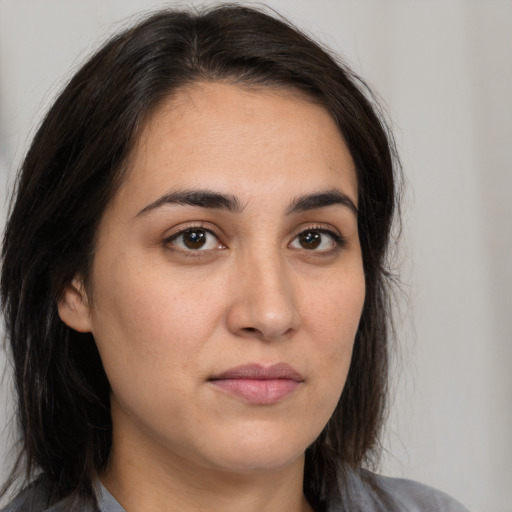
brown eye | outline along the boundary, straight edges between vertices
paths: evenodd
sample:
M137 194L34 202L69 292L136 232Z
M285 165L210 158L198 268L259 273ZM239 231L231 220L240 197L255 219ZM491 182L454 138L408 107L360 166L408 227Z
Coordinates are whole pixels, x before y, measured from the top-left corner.
M345 244L345 240L339 235L329 230L321 229L307 229L297 235L290 245L291 248L312 251L326 254Z
M205 244L207 239L206 238L206 232L203 230L199 230L193 229L195 230L189 230L185 231L182 235L183 243L187 248L192 249L198 249L202 248Z
M219 241L217 237L209 230L201 228L189 228L176 234L166 242L172 246L174 246L183 251L203 251L224 248L224 247Z
M305 249L313 250L319 247L321 243L322 239L322 234L317 231L305 231L298 236L299 244Z

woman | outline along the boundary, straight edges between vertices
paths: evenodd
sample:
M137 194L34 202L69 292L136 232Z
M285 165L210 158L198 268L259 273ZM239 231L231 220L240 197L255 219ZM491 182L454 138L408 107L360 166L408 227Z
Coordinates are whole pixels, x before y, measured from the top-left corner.
M23 164L4 239L1 289L18 395L22 450L11 481L24 466L29 485L6 510L194 511L465 510L446 495L412 482L382 478L366 470L376 461L386 399L389 272L385 263L396 199L392 140L361 81L313 42L282 21L248 8L222 5L198 14L174 11L157 12L109 41L75 75L44 119Z

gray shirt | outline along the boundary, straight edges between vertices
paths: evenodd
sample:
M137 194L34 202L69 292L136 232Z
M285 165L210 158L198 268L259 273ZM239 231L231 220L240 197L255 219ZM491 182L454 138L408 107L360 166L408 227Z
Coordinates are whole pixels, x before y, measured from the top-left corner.
M444 493L422 484L409 480L383 477L378 475L373 475L374 482L389 496L396 502L393 506L384 508L376 501L372 491L362 483L356 485L355 490L356 496L355 501L357 510L364 512L469 512L466 508L458 502ZM71 507L60 502L48 508L43 504L48 500L43 489L37 485L25 491L1 512L67 512L71 509L75 512L94 512L88 507ZM104 486L99 483L97 493L98 503L100 512L126 512L123 508ZM354 512L355 508L352 504L349 510L338 502L329 503L328 512Z

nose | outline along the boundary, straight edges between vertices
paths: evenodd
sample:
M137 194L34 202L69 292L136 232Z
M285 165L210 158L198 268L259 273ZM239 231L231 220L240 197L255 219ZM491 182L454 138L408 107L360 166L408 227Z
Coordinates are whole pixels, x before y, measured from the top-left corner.
M264 340L272 340L280 338L290 338L299 328L301 319L297 308L296 283L293 278L292 271L278 256L270 257L250 258L239 262L239 269L234 279L232 300L227 319L228 329L239 336L258 338Z

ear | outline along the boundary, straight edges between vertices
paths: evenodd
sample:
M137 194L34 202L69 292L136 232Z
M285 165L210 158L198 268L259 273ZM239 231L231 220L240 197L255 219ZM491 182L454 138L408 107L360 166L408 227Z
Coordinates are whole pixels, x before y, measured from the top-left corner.
M89 303L82 280L76 276L71 282L66 285L58 302L58 312L61 319L67 326L79 332L85 333L92 331Z

